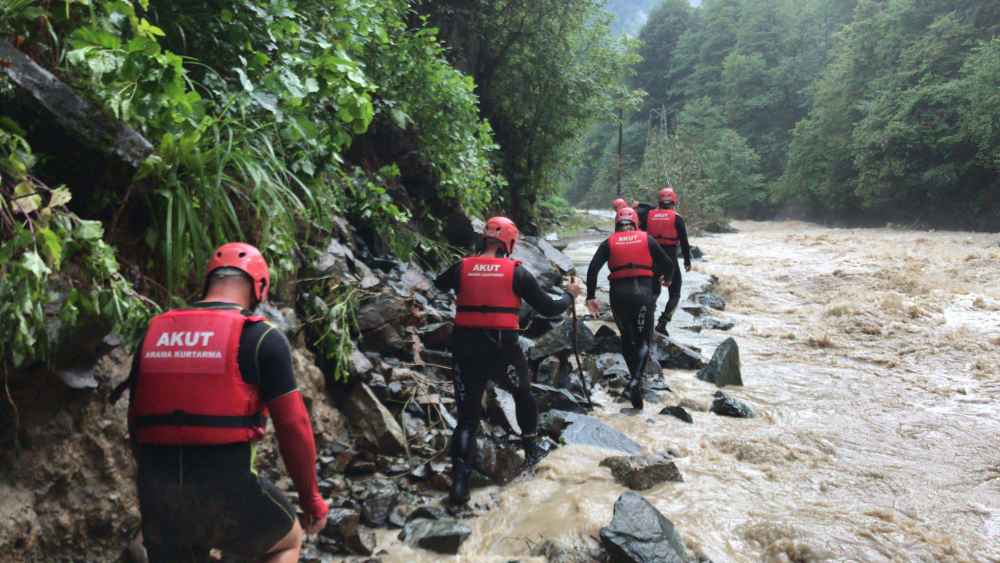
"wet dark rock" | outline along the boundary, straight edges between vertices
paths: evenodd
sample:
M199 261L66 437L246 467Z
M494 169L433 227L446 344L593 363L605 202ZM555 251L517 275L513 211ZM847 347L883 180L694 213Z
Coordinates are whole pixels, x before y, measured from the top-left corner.
M668 406L661 410L658 414L673 416L689 424L693 423L693 419L689 413L680 406Z
M536 340L529 353L529 359L535 361L564 352L572 352L573 347L572 332L573 325L571 319L567 320L546 334ZM594 334L582 320L578 320L578 349L581 354L589 352L595 347Z
M580 413L587 412L586 397L578 397L566 389L556 388L551 386L534 383L531 386L535 394L539 412L543 412L551 410L571 411Z
M563 362L557 357L552 356L545 359L540 363L536 373L535 382L541 384L552 386L556 386L562 380L561 371L568 371L569 365Z
M516 411L514 399L511 394L497 386L492 386L487 392L487 406L486 413L489 421L494 424L498 425L508 432L521 433L516 417Z
M352 235L340 240L331 238L327 242L323 252L312 266L319 276L331 276L334 282L348 282L354 284L363 289L369 289L373 288L381 283L379 277L374 274L367 264L357 258L349 243L354 241Z
M733 322L709 316L706 316L699 319L700 325L703 328L711 330L717 330L726 331L730 330L735 326Z
M706 312L704 307L701 305L685 305L680 308L692 316L696 318L702 316Z
M602 544L609 555L611 563L689 563L684 544L672 523L638 493L630 491L623 494L615 503L613 519L610 524L599 531Z
M511 482L525 470L524 462L518 452L518 448L512 445L491 437L484 436L477 439L477 447L476 456L473 466L478 472L487 477L494 483L500 485L505 485Z
M711 412L723 416L738 418L756 418L756 413L748 406L734 398L718 390L714 395L714 399L710 408Z
M449 322L439 322L418 328L418 334L423 345L428 348L443 350L447 348L451 337L453 324Z
M372 371L374 366L368 358L355 347L352 346L352 351L348 359L348 372L352 379L358 379L366 375Z
M549 435L565 444L576 444L593 446L633 454L641 452L641 446L626 436L591 417L569 412L559 411L553 411L543 416L542 427Z
M376 450L384 454L399 454L405 452L406 438L402 429L385 406L378 400L366 384L357 384L346 401L345 408L349 423L356 437L359 447Z
M538 247L522 239L515 249L511 257L515 260L521 261L523 266L534 275L543 289L547 291L551 289L560 278L560 273L558 269L545 255Z
M597 354L614 353L620 353L622 349L622 344L621 337L612 329L606 325L602 325L595 334L595 346L591 353Z
M595 373L596 380L622 378L627 381L629 377L629 372L624 358L620 353L620 347L617 351L589 356L585 362L585 366L588 372Z
M401 353L412 356L412 352L407 349L407 344L396 330L390 324L386 324L378 328L364 333L359 341L359 348L365 352L372 352L381 355L398 355Z
M576 271L572 259L556 248L548 241L541 238L524 236L521 241L527 242L537 247L542 253L558 270L563 275L573 275Z
M403 528L408 520L408 515L411 508L403 504L397 504L390 510L387 522L390 527L398 529Z
M359 331L364 332L372 330L409 315L409 300L389 290L380 293L374 298L363 302L359 307L356 315L357 327Z
M254 313L267 317L268 321L275 325L281 333L291 340L292 340L298 324L294 310L290 308L279 308L269 303L260 303Z
M472 534L472 528L455 520L426 520L422 519L410 521L399 535L398 539L411 545L432 551L445 554L457 554L461 545Z
M730 385L743 386L741 374L739 350L737 343L733 338L728 338L717 347L710 362L697 373L696 377L700 380L708 382L720 387L724 387Z
M444 508L437 506L423 506L417 508L408 516L407 521L408 522L420 519L433 520L442 520L447 518L448 513Z
M679 482L684 481L674 462L662 456L656 455L636 455L632 456L617 456L604 459L599 465L609 468L617 482L634 490L644 490L664 482Z
M706 358L702 357L698 349L684 345L668 337L655 335L653 343L651 358L655 360L665 369L680 369L684 370L701 369L707 364Z
M519 315L519 323L522 329L522 336L531 339L536 339L544 335L563 322L565 318L561 315L549 316L542 316L524 300ZM559 296L555 294L549 293L555 297Z
M344 544L347 549L351 552L358 555L372 555L376 547L376 534L367 532L365 533L356 534L345 539Z
M359 511L349 508L331 508L328 517L327 524L320 534L326 537L341 540L345 540L350 537L357 535L361 517Z
M703 251L697 246L690 246L690 252L693 259L703 259Z
M721 311L725 311L726 304L724 300L711 292L705 292L699 294L697 298L699 303L709 308Z

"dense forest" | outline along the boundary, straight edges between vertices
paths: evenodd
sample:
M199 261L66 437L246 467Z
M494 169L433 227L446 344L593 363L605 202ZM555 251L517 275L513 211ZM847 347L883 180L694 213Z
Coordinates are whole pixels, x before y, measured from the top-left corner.
M221 242L234 239L252 241L273 257L279 279L292 275L318 256L342 215L387 258L432 261L456 253L454 230L470 229L468 217L507 212L532 234L535 202L553 193L579 131L610 114L623 87L618 79L636 59L624 38L610 29L614 18L600 0L508 0L501 2L417 2L412 0L266 1L210 2L21 0L0 2L0 55L11 75L0 73L0 268L0 315L4 328L0 344L5 370L49 359L66 329L100 318L130 336L159 305L174 306L198 296L198 277L209 252ZM345 342L328 333L342 319L351 288L302 282L297 291L311 296L318 342ZM83 127L58 112L61 104L28 103L26 74L47 72L71 88L72 106L85 105L93 112ZM133 140L116 147L114 137Z
M694 213L707 206L711 212L740 211L762 216L787 213L816 219L987 228L1000 226L998 127L998 79L1000 4L959 0L712 0L694 8L685 0L665 0L656 5L637 34L641 58L628 82L648 94L638 107L624 106L622 159L618 160L618 121L612 119L589 130L579 145L580 163L565 186L570 199L601 202L617 190L618 169L624 170L623 191L645 197L668 178Z

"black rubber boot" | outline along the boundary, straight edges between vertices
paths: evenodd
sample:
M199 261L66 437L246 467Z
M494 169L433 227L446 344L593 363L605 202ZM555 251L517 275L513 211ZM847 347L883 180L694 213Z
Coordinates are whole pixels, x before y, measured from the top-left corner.
M522 438L522 445L525 457L525 464L529 467L533 467L538 464L542 457L542 453L538 447L535 435L534 436Z
M629 398L634 409L642 410L644 406L642 391L642 382L641 378L633 378L628 385Z
M661 316L658 321L655 327L655 332L656 332L664 336L669 337L669 333L666 327L669 320L666 316Z
M453 482L451 490L449 494L449 502L457 507L466 504L470 499L470 491L469 480L471 473L471 469L466 465L464 461L456 460L453 463Z

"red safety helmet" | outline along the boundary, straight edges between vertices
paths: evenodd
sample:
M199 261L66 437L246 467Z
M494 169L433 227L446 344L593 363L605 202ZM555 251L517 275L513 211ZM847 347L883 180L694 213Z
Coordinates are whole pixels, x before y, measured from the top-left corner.
M206 291L207 289L207 278L214 271L220 268L234 268L240 270L253 280L253 295L260 303L265 301L270 284L270 274L268 266L260 251L254 246L244 243L229 243L219 247L213 254L206 267Z
M668 201L676 205L678 200L677 195L673 189L669 188L663 188L659 193L659 202L662 203Z
M505 217L499 216L491 218L487 221L483 232L483 239L492 238L501 241L505 246L508 255L512 255L519 239L519 232L514 222Z
M616 229L623 223L629 223L638 228L638 217L636 212L631 207L623 207L617 211L615 219L615 225Z
M628 206L627 202L623 198L615 199L612 205L614 211L618 211L623 208Z

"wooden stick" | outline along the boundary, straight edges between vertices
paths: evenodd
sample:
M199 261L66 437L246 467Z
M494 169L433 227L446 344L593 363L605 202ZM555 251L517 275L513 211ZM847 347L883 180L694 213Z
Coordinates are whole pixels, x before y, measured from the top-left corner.
M575 299L574 295L574 302L571 308L573 325L572 330L573 337L572 340L574 354L578 365L579 376L586 396L589 409L592 411L594 408L591 398L590 390L583 372L582 365L578 349L578 325ZM571 277L571 283L575 281L575 277Z

